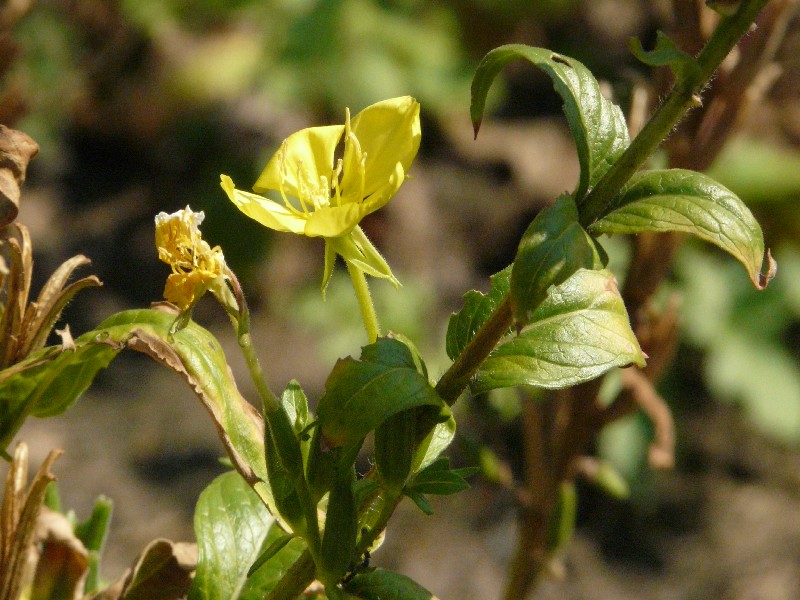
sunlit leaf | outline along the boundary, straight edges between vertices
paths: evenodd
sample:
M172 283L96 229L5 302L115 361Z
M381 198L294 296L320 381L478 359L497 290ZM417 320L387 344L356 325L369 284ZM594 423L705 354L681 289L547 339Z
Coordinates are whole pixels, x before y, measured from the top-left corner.
M549 288L563 282L580 268L603 268L602 260L594 241L578 222L578 210L570 196L564 195L559 198L556 203L539 213L527 229L520 242L512 268L510 287L510 300L516 323L520 325L528 324L534 312L545 299Z
M754 285L759 288L765 287L772 275L772 261L768 255L763 274L764 244L761 228L749 210L735 194L706 175L682 169L646 171L634 176L615 200L615 208L590 227L592 234L639 233L645 231L674 231L692 234L727 251L744 265Z
M560 285L552 288L547 298L532 316L530 324L517 335L510 336L493 351L482 365L471 387L475 393L496 388L523 385L554 389L562 388L595 378L612 368L633 364L644 365L644 356L631 329L626 310L612 274L607 271L580 270Z
M245 584L248 571L258 556L274 520L263 503L238 473L228 472L218 477L201 493L195 509L194 526L199 549L197 570L189 594L189 600L229 600L238 597Z
M486 96L494 79L506 64L515 59L525 59L544 72L552 79L555 90L564 100L564 109L571 132L576 144L581 169L580 180L574 195L577 200L581 200L586 193L603 175L629 144L629 135L624 117L620 109L601 94L597 81L588 69L579 61L542 48L513 44L499 47L489 52L478 66L472 84L471 118L477 135L484 112Z
M400 341L389 338L381 338L376 343L363 347L360 361L349 357L337 362L326 383L325 393L320 400L317 413L322 432L331 446L339 446L358 441L392 415L419 406L443 406L443 402L425 377L418 371L413 357L407 346Z

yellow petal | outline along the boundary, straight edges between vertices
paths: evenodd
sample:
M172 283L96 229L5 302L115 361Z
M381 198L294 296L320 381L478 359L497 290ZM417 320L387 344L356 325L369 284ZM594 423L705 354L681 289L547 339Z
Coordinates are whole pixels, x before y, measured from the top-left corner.
M349 203L339 207L331 206L321 207L313 212L306 223L304 233L310 237L319 237L332 238L346 235L368 214L372 211L370 206L365 203Z
M307 128L290 135L271 159L253 187L255 192L264 192L268 190L282 190L285 194L303 199L303 189L318 189L321 175L329 180L334 164L334 153L344 130L344 125L328 126Z
M364 109L351 120L352 131L360 143L361 149L366 155L366 176L363 196L367 196L379 189L395 171L397 163L401 163L403 172L407 173L420 145L421 131L419 118L420 106L416 100L408 96L380 101ZM345 170L342 187L346 191L355 186L357 182L346 179L350 174Z
M265 226L274 230L303 234L306 224L306 218L295 215L283 206L259 195L236 189L234 183L228 175L221 175L221 186L231 200L243 213Z

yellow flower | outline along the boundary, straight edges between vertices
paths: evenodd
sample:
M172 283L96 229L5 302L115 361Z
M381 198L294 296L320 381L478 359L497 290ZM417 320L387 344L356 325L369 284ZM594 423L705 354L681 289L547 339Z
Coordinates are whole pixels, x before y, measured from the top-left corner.
M245 214L271 229L314 237L323 237L326 241L324 288L331 274L336 255L368 274L397 282L385 261L358 226L364 217L384 206L395 194L405 179L420 144L419 104L412 97L401 97L380 102L367 107L352 119L346 109L345 125L306 128L289 136L269 162L253 187L255 193L274 193L276 200L236 189L230 177L221 175L221 185L233 203ZM336 153L342 143L341 158L336 158Z
M172 274L168 276L163 296L183 311L194 305L199 298L210 288L217 296L221 286L226 288L224 282L226 267L223 254L219 247L212 248L202 238L199 226L205 217L203 212L193 212L188 205L186 209L170 214L161 211L155 218L156 229L155 238L159 259L171 266Z

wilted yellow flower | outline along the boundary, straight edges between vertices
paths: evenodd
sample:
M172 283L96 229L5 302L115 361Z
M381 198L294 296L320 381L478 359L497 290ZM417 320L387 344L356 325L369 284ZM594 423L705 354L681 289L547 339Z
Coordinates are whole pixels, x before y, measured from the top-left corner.
M163 296L183 310L191 307L205 291L216 285L224 285L224 281L226 266L222 250L218 247L211 248L202 238L199 226L205 217L203 212L194 213L188 205L185 209L169 214L162 212L155 216L155 240L158 251L159 259L171 266L172 274L168 276Z
M336 254L341 255L345 261L372 276L387 278L397 283L385 261L358 226L364 217L384 206L399 189L418 150L420 142L419 104L412 97L400 97L373 104L350 119L350 112L346 110L345 124L304 129L289 136L269 162L253 187L256 193L275 193L276 200L236 189L230 177L221 175L221 185L231 200L242 212L269 228L314 237L323 237L326 241L324 288L331 274ZM341 159L334 155L343 140Z

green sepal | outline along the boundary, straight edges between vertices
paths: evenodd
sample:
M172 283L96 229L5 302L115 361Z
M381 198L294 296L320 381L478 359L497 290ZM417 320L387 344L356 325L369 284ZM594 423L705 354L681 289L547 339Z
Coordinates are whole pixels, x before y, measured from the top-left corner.
M482 60L476 70L471 87L471 115L476 137L483 117L486 97L493 81L506 64L517 59L525 59L544 72L551 78L556 92L562 97L567 121L576 144L581 170L579 183L573 197L578 201L593 187L628 146L630 139L624 116L619 108L603 96L598 83L589 70L579 61L542 48L514 44L499 47L489 52Z
M545 299L551 286L559 285L581 268L599 269L604 266L595 242L579 223L578 211L574 201L569 195L561 195L554 204L540 212L527 229L520 242L512 268L510 284L510 301L515 320L519 327L529 323L533 314Z
M296 535L287 533L277 537L269 544L248 569L247 576L250 577L259 569L282 550L290 542L297 537Z
M307 523L303 504L297 490L300 480L304 476L302 466L302 458L300 464L300 474L288 467L284 461L274 431L282 432L283 453L290 457L294 455L294 451L286 449L285 444L291 444L296 445L299 454L299 443L293 432L287 418L280 418L279 414L286 416L281 408L270 415L273 419L267 421L265 428L265 456L268 481L273 496L275 508L294 533L301 535L305 534ZM289 438L286 429L288 425L291 438ZM275 428L271 425L275 421Z
M374 457L382 487L388 491L390 495L395 496L399 495L411 472L416 443L416 409L411 409L392 415L375 430L374 439Z

